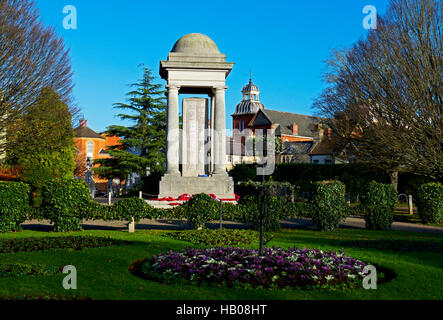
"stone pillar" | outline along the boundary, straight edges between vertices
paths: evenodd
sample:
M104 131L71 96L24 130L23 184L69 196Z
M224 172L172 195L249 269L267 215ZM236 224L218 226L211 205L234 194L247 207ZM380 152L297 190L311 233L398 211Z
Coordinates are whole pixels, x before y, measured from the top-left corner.
M214 161L215 163L214 174L227 174L226 171L226 130L225 107L225 93L226 87L215 87L215 101L214 134Z
M215 109L215 97L213 93L210 97L211 99L210 122L211 120L210 129L210 159L209 170L209 174L212 174L214 170L214 129L215 121L214 123Z
M167 152L167 174L180 175L179 168L179 99L178 95L179 87L172 85L168 85L168 94L167 98L168 102L167 109L167 146L166 144Z

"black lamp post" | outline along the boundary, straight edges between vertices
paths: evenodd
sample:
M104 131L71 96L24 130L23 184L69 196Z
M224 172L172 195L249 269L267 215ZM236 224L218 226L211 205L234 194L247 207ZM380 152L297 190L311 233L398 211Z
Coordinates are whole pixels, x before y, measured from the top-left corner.
M91 168L92 168L92 160L89 156L86 160L86 168L87 168L85 181L88 186L92 197L94 197L95 189L94 181L93 180Z

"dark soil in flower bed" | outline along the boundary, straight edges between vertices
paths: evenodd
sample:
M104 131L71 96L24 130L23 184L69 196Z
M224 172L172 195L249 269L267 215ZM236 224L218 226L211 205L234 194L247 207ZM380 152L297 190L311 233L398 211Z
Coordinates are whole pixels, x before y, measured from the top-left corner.
M248 245L259 241L259 233L255 231L250 230L228 229L205 229L201 230L190 230L167 233L163 235L177 240L187 241L194 244L201 244L213 246L225 246ZM265 238L265 243L272 239L272 235L266 233Z
M344 241L340 242L340 245L348 247L369 248L373 248L383 250L387 250L409 252L434 252L439 253L443 252L443 243L427 241L398 240L388 239L381 239L377 240L356 240Z
M101 237L79 236L70 236L66 237L56 237L34 238L12 239L0 239L0 253L6 253L29 252L51 249L65 249L69 248L77 250L80 250L84 248L93 248L106 247L129 244L129 242L121 241L109 238Z
M350 257L346 256L344 252L327 252L315 249L279 248L264 248L263 256L259 256L258 250L220 247L216 248L200 249L188 248L183 252L176 252L172 251L154 256L152 260L144 262L140 270L147 278L168 283L193 283L227 287L256 288L361 288L365 263Z
M26 275L49 275L58 273L62 272L62 269L63 268L51 265L31 264L22 264L17 263L13 264L0 264L0 278L10 277L14 277Z

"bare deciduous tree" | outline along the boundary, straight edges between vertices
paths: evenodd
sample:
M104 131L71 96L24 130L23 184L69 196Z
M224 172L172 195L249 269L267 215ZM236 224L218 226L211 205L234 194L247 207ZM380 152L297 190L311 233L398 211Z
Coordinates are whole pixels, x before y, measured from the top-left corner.
M434 178L441 178L443 173L443 128L442 117L443 95L442 20L442 3L437 0L392 0L387 13L384 17L378 17L377 29L369 31L367 37L359 41L349 50L336 50L327 64L329 69L325 74L325 80L329 85L313 105L320 114L329 118L329 123L335 134L334 138L337 149L344 150L347 158L362 162L366 162L389 171L394 185L399 171L405 171L424 175Z
M36 7L31 0L0 0L0 130L3 130L34 103L44 87L50 87L60 96L62 100L70 106L70 111L74 116L78 110L73 106L71 92L73 87L72 80L72 74L69 56L69 51L65 47L62 39L56 35L54 29L44 26L40 20Z

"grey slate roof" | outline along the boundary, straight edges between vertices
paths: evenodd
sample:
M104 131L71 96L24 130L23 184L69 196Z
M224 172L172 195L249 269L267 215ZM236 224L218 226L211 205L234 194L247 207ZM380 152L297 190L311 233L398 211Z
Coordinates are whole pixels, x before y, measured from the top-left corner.
M101 139L105 140L105 138L96 132L89 128L85 126L80 126L74 129L75 137L80 138L86 138Z
M255 126L260 126L265 125L274 124L274 127L276 135L294 135L291 129L291 125L295 123L298 125L298 136L313 137L318 137L318 132L317 125L322 122L323 118L309 115L304 115L292 113L278 111L265 109L259 111L252 125Z
M308 154L314 145L314 141L300 141L296 142L287 142L284 144L284 148L281 154L284 155L297 155Z
M333 154L334 149L334 145L332 141L329 139L325 139L315 144L310 153L310 155L329 155Z

